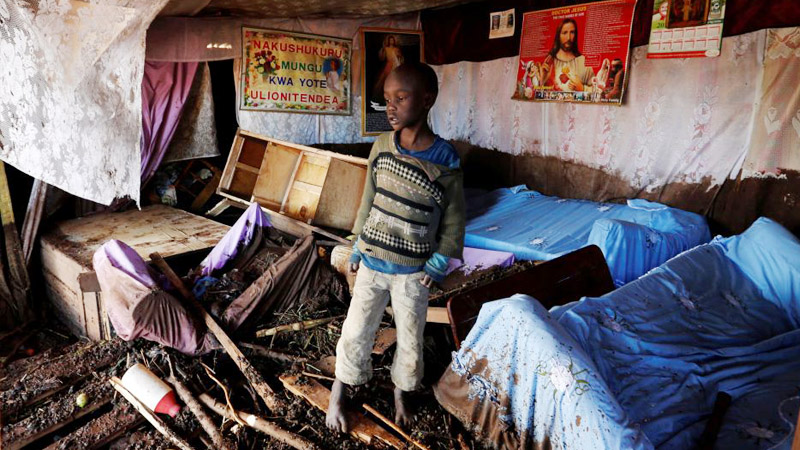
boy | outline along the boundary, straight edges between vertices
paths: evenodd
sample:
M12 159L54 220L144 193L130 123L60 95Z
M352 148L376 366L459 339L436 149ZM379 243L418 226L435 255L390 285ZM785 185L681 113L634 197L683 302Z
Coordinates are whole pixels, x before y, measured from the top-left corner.
M438 91L438 81L434 70L422 63L405 63L391 72L384 84L387 118L394 131L380 135L370 151L366 185L353 231L357 237L349 269L357 272L353 295L336 352L336 379L333 386L326 421L331 429L347 432L348 426L343 407L346 385L365 384L371 377L371 349L384 311L391 296L397 332L397 345L391 374L395 389L396 422L402 425L410 424L411 415L406 403L406 392L418 389L423 375L423 332L426 321L429 288L444 277L449 258L461 258L463 249L465 214L462 176L459 157L451 145L433 133L427 123L429 111L435 102Z

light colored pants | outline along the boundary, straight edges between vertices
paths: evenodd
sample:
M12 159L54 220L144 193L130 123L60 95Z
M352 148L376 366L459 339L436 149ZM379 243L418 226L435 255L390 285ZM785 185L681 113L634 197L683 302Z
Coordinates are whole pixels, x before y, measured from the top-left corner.
M342 327L342 334L336 349L336 378L346 384L357 385L366 383L372 376L371 353L383 313L391 296L393 312L397 331L397 344L391 374L394 385L401 390L410 391L418 389L423 375L423 333L426 322L429 289L419 282L425 275L424 271L405 275L386 274L369 269L362 263L358 270L351 303L345 320Z

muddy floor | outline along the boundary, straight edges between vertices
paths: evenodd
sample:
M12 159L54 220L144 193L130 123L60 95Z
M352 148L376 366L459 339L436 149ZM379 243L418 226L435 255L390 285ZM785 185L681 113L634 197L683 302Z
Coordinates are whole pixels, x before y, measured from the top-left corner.
M117 339L100 343L77 340L59 331L36 331L41 337L28 341L32 351L23 346L5 363L0 376L3 449L29 448L36 449L151 449L174 448L123 399L107 383L111 376L121 377L127 368L139 361L165 379L172 363L177 377L196 395L206 393L224 403L227 389L231 405L237 410L257 415L312 442L320 449L351 449L380 448L380 444L368 447L351 436L327 430L323 412L283 388L279 378L283 374L295 374L315 380L327 388L331 387L335 349L349 302L342 279L333 278L337 284L311 293L294 308L271 315L257 327L261 330L315 319L332 319L312 328L281 332L258 339L254 333L237 338L246 357L286 404L285 410L270 412L224 351L215 351L200 357L191 357L140 339L129 343ZM449 363L452 346L448 327L430 323L426 329L424 352L426 371L422 389L410 397L417 419L407 432L430 449L484 449L467 434L455 419L438 405L430 389ZM350 390L349 408L380 423L360 406L366 403L388 417L395 417L390 369L394 354L394 346L382 353L373 355L374 379L367 384ZM207 288L206 308L219 310L237 296L281 254L279 248L288 245L270 240L273 250L256 253L256 262L231 271ZM240 449L285 449L292 448L256 431L210 412L217 429ZM176 418L159 416L170 428L196 448L211 448L210 441L191 412L185 406ZM447 289L468 287L475 278L463 278ZM253 347L281 353L281 358L268 357ZM500 271L487 271L480 276L490 279L500 276ZM393 326L389 315L384 315L381 329ZM59 338L47 341L48 334ZM525 268L520 266L508 270L515 271Z

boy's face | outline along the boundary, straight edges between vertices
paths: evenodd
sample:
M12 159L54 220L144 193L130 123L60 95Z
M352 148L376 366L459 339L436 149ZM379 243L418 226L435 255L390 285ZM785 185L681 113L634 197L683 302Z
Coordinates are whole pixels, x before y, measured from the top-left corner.
M423 83L408 74L393 72L387 77L384 86L384 96L387 104L386 111L389 123L395 131L427 121L427 114L433 104L434 99L431 94L425 91L422 87Z

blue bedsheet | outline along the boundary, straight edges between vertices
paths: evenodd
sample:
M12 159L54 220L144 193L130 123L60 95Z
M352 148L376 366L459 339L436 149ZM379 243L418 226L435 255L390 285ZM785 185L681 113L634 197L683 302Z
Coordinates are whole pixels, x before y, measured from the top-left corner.
M448 371L463 371L468 379L487 380L470 384L475 396L489 388L510 396L507 421L522 432L564 426L559 448L639 448L686 449L696 445L719 390L727 392L734 398L717 443L719 449L789 449L800 404L800 317L796 306L800 298L800 241L776 223L762 217L743 235L717 240L679 255L640 279L602 297L585 299L547 312L533 299L517 297L485 304L475 325ZM578 415L593 427L603 425L599 433L568 426ZM474 361L481 361L479 372L468 372ZM564 395L581 387L582 395Z
M705 219L699 215L640 199L630 200L624 205L551 197L519 187L498 189L481 195L470 197L468 202L465 246L512 252L518 260L549 260L591 244L598 245L606 257L614 281L618 286L635 279L678 253L710 240L710 233Z

